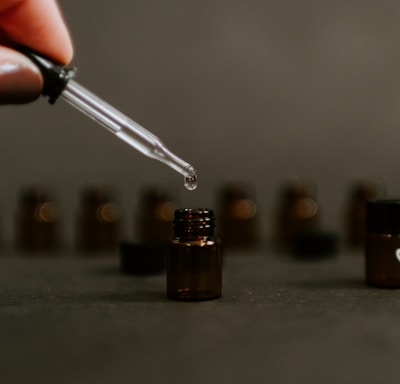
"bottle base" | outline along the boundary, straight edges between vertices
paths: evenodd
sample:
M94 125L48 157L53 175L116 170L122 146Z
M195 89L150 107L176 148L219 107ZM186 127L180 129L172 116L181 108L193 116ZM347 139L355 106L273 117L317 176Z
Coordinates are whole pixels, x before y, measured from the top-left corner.
M219 292L203 290L177 290L179 291L169 292L167 293L167 297L170 299L180 301L200 301L211 300L219 298L222 294Z
M400 287L400 282L398 278L394 278L374 279L366 278L366 283L370 286L381 288L394 289L399 289Z

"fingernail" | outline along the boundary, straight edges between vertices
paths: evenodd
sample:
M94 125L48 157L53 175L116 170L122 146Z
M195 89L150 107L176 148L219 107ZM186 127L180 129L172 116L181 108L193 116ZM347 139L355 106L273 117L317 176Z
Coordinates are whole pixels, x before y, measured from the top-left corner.
M0 104L20 104L29 102L34 100L41 94L43 83L42 77L39 69L30 61L28 59L22 58L23 59L13 61L7 60L3 62L0 61Z

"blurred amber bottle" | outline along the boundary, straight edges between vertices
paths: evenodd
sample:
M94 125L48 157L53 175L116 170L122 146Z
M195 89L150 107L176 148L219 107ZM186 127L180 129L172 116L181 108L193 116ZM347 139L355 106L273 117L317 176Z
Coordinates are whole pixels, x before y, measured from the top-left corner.
M276 223L276 237L278 245L284 249L293 249L299 236L307 232L317 231L320 227L321 223L321 219L320 208L316 198L316 194L310 184L303 180L295 178L289 181L282 189L280 193Z
M77 216L76 233L77 245L80 250L86 252L105 252L114 251L117 249L120 237L120 226L121 216L120 209L109 189L105 186L92 185L85 188L81 195L80 205Z
M250 186L239 182L231 182L222 186L218 195L218 200L217 204L218 210L218 235L223 242L225 248L235 248L239 249L255 247L260 243L260 233L258 209L254 195L251 190Z
M385 188L382 182L374 180L359 180L361 181L354 182L349 192L345 215L345 221L344 225L345 229L345 239L347 247L354 249L361 249L365 246L366 228L366 206L368 201L384 197L385 193Z
M133 217L134 227L134 238L141 242L164 243L172 237L173 233L173 222L175 207L175 203L166 189L158 185L152 185L141 192L138 208Z
M54 250L59 247L60 243L59 236L59 210L57 205L50 195L46 186L32 185L23 189L19 196L19 201L16 213L15 224L16 246L25 251L45 251Z

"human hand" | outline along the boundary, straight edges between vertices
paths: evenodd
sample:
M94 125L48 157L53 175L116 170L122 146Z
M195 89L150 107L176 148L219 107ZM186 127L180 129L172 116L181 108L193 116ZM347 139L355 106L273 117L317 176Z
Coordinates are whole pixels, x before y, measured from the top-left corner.
M62 64L66 64L72 59L73 51L71 40L59 9L55 0L0 0L0 104L17 104L29 102L37 98L42 91L43 81L40 71L26 56L12 49L16 45L23 45L37 51Z

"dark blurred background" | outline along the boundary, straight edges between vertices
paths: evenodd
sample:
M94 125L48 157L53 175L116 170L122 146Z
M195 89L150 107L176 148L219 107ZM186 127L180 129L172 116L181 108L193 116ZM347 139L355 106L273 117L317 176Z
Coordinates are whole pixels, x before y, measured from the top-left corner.
M130 218L138 199L138 192L143 186L155 181L166 184L182 206L214 206L217 190L226 180L238 180L253 184L262 217L263 235L269 236L280 183L292 174L315 182L326 226L337 229L341 226L341 218L349 185L357 178L378 178L385 182L389 194L400 195L399 151L400 95L400 2L393 0L324 1L308 0L223 0L192 2L186 0L106 1L61 1L61 5L76 47L73 64L79 68L78 81L160 137L170 149L198 168L199 188L193 192L186 191L181 176L164 165L141 155L61 100L52 107L43 99L26 106L1 107L0 170L2 175L0 209L1 237L7 242L14 236L12 223L19 189L28 182L44 182L52 187L61 207L66 241L73 237L73 218L77 209L79 192L84 185L93 182L107 183L113 187L124 210L126 235L130 233Z

